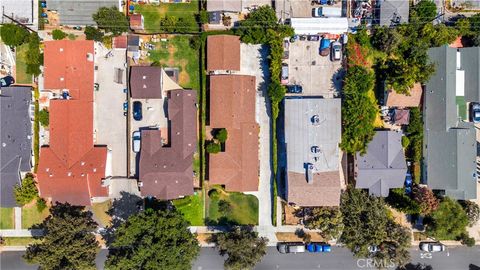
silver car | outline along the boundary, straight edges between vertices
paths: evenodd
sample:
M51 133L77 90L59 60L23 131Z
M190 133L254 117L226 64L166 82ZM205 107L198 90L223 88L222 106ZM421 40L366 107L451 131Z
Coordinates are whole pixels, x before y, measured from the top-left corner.
M132 143L133 152L137 153L140 152L141 142L141 135L140 131L134 131L132 137L133 142Z
M305 251L305 244L300 242L287 242L285 243L279 243L278 246L278 251L281 253L304 253Z
M420 244L420 248L422 251L429 252L441 252L445 251L445 245L439 242L421 242Z

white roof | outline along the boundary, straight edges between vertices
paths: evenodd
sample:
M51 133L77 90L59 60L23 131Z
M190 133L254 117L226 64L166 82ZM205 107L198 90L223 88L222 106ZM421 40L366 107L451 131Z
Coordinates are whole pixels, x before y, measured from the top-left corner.
M321 18L291 18L291 25L295 32L295 34L304 35L310 35L322 33L339 34L346 33L348 29L348 19L344 17L338 18L331 17L325 18L319 17Z

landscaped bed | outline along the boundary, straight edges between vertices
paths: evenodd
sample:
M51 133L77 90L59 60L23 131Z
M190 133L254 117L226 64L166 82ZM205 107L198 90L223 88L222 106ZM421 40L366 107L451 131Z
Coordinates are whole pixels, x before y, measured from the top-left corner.
M207 224L218 225L258 225L258 199L254 196L236 192L225 192L224 190L217 188L216 191L210 190L209 195L209 205L208 220Z
M204 226L203 213L203 208L204 208L202 192L197 192L196 194L179 199L173 201L173 205L175 206L178 211L182 213L187 221L189 221L192 226Z
M14 229L14 212L13 208L0 208L0 229Z
M156 47L155 50L149 51L150 53L149 59L153 62L156 62L164 67L174 67L179 68L179 85L183 87L197 90L200 88L199 81L199 51L190 47L190 36L176 36L170 35L167 41L163 41L155 43Z
M98 222L99 222L99 226L104 227L108 226L109 225L111 220L111 216L107 214L107 212L110 208L111 206L111 202L112 201L108 200L107 201L100 203L93 203L91 207L91 210L94 215L94 219Z
M30 204L23 207L22 208L22 228L24 229L28 229L32 227L33 225L42 223L45 218L48 217L49 213L49 209L47 208L46 207L43 211L39 212L35 203L30 203Z
M17 47L16 50L16 83L19 84L31 84L32 82L32 76L26 73L27 67L26 59L27 55L28 48L28 44L24 44L22 45Z

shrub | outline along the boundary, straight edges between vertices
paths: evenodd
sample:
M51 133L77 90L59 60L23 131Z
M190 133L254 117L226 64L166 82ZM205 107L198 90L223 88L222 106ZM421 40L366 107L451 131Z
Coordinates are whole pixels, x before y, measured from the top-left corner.
M43 198L39 198L36 202L36 205L38 212L43 212L43 210L47 208L46 202Z
M18 204L23 206L24 205L29 203L34 199L38 197L38 190L36 186L33 174L28 173L22 181L21 185L18 185L18 184L14 186L14 193L15 199Z
M49 125L49 111L45 108L40 111L39 112L39 116L38 114L40 124L44 127L48 127Z
M209 15L207 11L203 10L201 10L198 16L198 21L202 24L207 24L209 21Z
M480 209L479 205L474 202L470 201L462 201L461 204L467 215L469 222L469 226L473 226L479 219L480 215Z
M56 29L52 31L52 36L54 40L61 40L68 36L67 35L66 33L59 29Z
M96 13L92 15L93 19L97 24L98 28L103 29L107 32L110 32L114 35L119 35L124 32L127 32L129 28L129 23L124 13L119 11L118 8L112 7L101 7Z
M405 194L405 190L402 188L397 188L391 190L388 197L386 198L386 202L391 206L396 209L407 214L418 214L422 211L418 203Z
M221 145L212 141L208 143L206 147L206 151L210 154L212 154L219 153L221 150Z
M230 211L231 211L231 206L229 202L225 200L220 200L218 203L218 209L221 213L226 214Z
M471 247L475 245L475 240L474 238L469 236L468 233L464 232L459 238L459 241L460 239L462 245L467 245L465 246Z
M209 198L212 199L218 199L219 197L219 193L217 189L211 189L208 193Z
M430 189L426 187L415 186L413 189L413 196L415 201L419 204L421 211L421 213L425 215L429 214L437 209L439 205L439 201L438 200Z
M195 50L199 50L201 46L201 41L199 37L197 36L192 36L189 41L190 47Z
M432 236L440 240L455 240L462 236L468 224L468 218L465 212L462 207L457 201L453 200L446 196L443 201L439 205L438 209L429 216L431 220L427 227L427 233Z
M84 33L86 37L87 40L92 40L100 42L104 39L103 38L104 34L98 29L94 27L90 26L86 26Z
M404 149L408 148L408 147L410 143L410 141L408 137L406 136L402 136L401 142L402 146Z
M9 46L13 47L21 45L27 41L28 41L29 33L26 29L22 27L15 24L5 24L0 27L0 36L3 42L4 43Z
M215 135L215 139L216 139L221 143L225 143L228 137L228 133L226 129L225 128L221 128L223 129L218 130Z

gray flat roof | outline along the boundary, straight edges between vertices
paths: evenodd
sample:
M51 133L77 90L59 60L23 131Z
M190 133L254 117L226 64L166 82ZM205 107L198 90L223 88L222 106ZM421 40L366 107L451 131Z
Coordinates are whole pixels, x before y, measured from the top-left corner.
M1 139L0 156L0 174L1 196L0 203L2 207L10 207L15 206L15 201L13 195L13 186L21 181L20 176L20 172L29 172L31 168L32 135L29 111L31 100L31 87L5 87L1 88L0 101L0 135Z
M16 20L27 25L33 25L34 15L33 13L34 11L33 5L37 3L37 1L29 0L2 0L0 3L0 12L4 12L7 16L11 17ZM10 23L10 20L8 18L4 17L1 22L4 23Z
M119 0L47 0L48 10L55 10L59 13L60 21L60 25L95 25L92 16L99 8L104 7L119 7Z
M379 18L378 18L380 26L389 26L397 24L396 20L399 19L398 23L407 23L409 20L409 1L403 0L380 0L377 4L379 7Z

